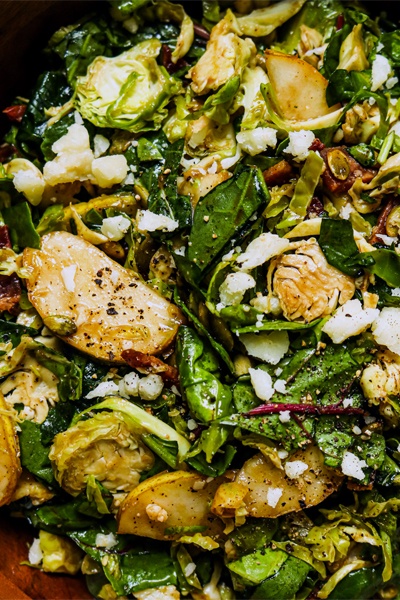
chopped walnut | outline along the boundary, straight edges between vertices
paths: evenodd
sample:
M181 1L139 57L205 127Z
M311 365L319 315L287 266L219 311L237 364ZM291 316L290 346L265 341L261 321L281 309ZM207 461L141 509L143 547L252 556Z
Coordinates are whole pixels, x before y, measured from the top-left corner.
M150 520L155 521L164 522L168 519L168 515L167 511L157 504L152 503L147 505L145 510Z
M330 314L334 311L338 304L342 305L353 297L355 290L355 284L353 279L328 264L322 251L315 239L311 238L304 242L299 242L294 253L279 256L274 263L275 272L273 278L274 293L278 296L285 317L289 320L299 320L307 322Z

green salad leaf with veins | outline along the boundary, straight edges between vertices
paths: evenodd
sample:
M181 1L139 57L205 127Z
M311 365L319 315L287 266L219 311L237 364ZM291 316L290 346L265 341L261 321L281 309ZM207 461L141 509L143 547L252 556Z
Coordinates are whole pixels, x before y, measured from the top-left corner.
M18 97L4 112L12 123L1 148L0 187L0 506L23 517L37 529L26 562L45 571L86 576L88 589L96 599L231 600L242 598L269 600L400 598L399 527L400 425L400 32L375 3L301 0L178 3L166 0L111 0L96 12L54 33L44 51L44 68L27 100Z

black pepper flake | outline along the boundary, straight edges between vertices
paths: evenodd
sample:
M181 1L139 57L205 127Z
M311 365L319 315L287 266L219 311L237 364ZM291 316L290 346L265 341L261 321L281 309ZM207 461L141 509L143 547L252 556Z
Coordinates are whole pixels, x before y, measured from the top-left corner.
M106 311L108 315L116 315L119 313L114 309L116 308L108 308L110 309L106 309L108 310Z
M97 285L101 287L102 283L102 279L97 279L97 277L94 281L96 284Z

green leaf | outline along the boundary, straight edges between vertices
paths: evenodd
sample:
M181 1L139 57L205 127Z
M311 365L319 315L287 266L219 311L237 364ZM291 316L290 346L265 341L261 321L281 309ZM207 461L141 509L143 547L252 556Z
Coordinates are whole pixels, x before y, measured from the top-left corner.
M21 455L21 464L32 474L50 484L54 483L54 478L50 460L48 456L50 448L45 446L42 439L42 434L40 425L31 421L25 420L20 425L21 430L19 436Z
M43 214L36 228L36 232L41 236L51 232L56 231L60 229L64 220L64 207L59 204L55 204L55 205L48 207Z
M185 460L187 464L202 474L208 477L217 477L223 475L229 467L238 449L228 443L224 448L222 452L218 453L210 463L208 462L204 453L202 452L193 457L189 457Z
M288 554L281 550L274 550L267 548L243 556L239 559L231 562L227 565L228 569L240 578L245 585L257 585L266 579L275 576L288 558Z
M45 161L49 161L54 159L55 154L52 150L52 146L58 139L67 134L69 127L75 123L75 117L72 112L67 115L63 117L50 126L45 128L42 136L43 140L40 147L44 157ZM48 208L55 208L55 206L51 206L53 207Z
M35 248L40 248L40 237L33 225L31 213L29 206L27 202L23 202L11 207L2 209L2 214L4 221L8 226L10 230L10 234L13 245L17 245L21 249L26 247Z
M267 579L257 587L251 598L254 600L275 600L292 599L302 586L310 570L310 566L301 560L291 556L289 556L277 574Z
M400 256L395 251L387 249L378 249L373 251L361 253L359 255L359 264L366 267L365 268L370 272L376 275L389 285L395 288L400 287Z
M82 372L79 366L74 363L61 354L42 345L34 351L35 357L38 361L41 364L55 374L59 378L58 389L58 393L61 401L66 401L76 400L80 398L82 391Z
M249 166L238 169L232 178L220 184L199 201L196 207L193 219L193 224L190 234L187 255L188 260L194 264L202 274L207 270L222 251L234 237L239 235L240 231L248 222L251 217L257 213L260 208L264 208L269 201L269 195L261 171L257 168Z
M243 327L239 327L234 329L235 333L241 334L246 333L252 333L260 331L301 331L311 329L320 323L322 319L316 319L308 323L304 323L294 322L279 320L268 320L262 321L262 325L251 325ZM225 309L221 312L221 316L224 316L223 313Z
M355 277L360 272L360 267L354 264L354 260L359 254L358 248L354 239L353 229L350 221L344 220L336 220L323 218L321 224L321 229L318 241L321 248L329 264L330 264L348 275Z

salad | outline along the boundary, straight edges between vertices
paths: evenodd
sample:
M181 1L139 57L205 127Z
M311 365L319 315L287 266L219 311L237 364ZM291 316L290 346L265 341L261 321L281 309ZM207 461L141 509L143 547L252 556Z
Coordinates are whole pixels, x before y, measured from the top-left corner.
M98 599L288 600L400 598L400 562L398 525L400 466L400 32L385 14L376 16L377 3L304 0L252 0L187 2L183 5L165 0L113 0L82 20L55 32L43 51L45 69L28 98L19 97L3 111L12 123L0 149L0 505L13 516L25 519L38 530L26 557L26 565L49 572L85 575L90 592Z

